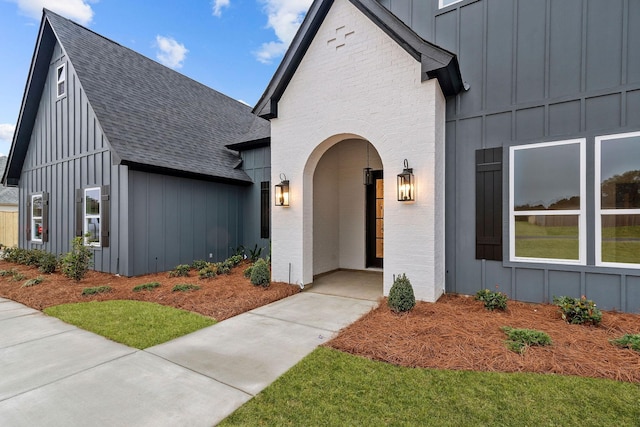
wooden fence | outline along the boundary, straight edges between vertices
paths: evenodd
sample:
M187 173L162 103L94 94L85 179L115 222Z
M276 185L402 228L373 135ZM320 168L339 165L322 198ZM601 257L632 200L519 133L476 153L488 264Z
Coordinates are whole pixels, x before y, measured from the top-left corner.
M6 212L2 211L0 214L0 243L4 246L17 246L18 242L18 212Z

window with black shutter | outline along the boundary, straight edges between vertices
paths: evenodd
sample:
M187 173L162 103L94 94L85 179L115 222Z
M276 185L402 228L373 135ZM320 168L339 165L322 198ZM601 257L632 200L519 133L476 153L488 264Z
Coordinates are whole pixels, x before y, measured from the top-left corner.
M476 150L476 259L481 259L502 261L503 257L502 236L502 196L502 147L486 149Z

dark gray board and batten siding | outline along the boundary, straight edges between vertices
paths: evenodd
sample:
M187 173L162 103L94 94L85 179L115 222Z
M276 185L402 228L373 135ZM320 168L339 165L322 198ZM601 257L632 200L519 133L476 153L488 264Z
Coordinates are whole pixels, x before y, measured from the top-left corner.
M554 295L588 296L602 307L640 313L640 270L595 266L594 209L594 136L640 130L640 2L635 0L464 0L439 10L437 0L379 0L425 39L458 55L463 80L469 85L469 90L447 100L446 129L446 243L447 292L471 294L484 287L492 288L497 285L512 298L535 302L549 302ZM508 248L508 195L509 181L508 146L566 139L586 138L587 158L587 266L510 262ZM475 155L476 150L503 146L503 247L504 261L476 260Z
M256 244L258 248L262 248L261 256L264 257L268 256L270 251L270 238L261 238L261 182L268 182L269 193L271 193L275 184L270 182L271 180L270 146L241 151L241 155L243 160L242 167L245 172L250 176L254 184L246 189L247 193L245 198L246 202L243 214L244 228L244 244L247 250L254 249ZM269 200L268 210L274 209L270 200ZM267 231L270 236L270 223Z
M128 211L128 172L125 166L114 165L107 141L79 82L72 65L63 54L61 47L57 44L53 52L48 75L40 101L19 184L20 206L26 208L31 194L43 192L49 193L49 242L38 243L27 240L27 209L20 209L20 247L43 249L54 254L69 252L71 240L75 237L75 195L77 189L107 185L111 187L110 208L110 243L108 247L93 249L94 268L99 271L124 274L128 272L127 257L127 246L128 222L115 219ZM67 67L67 94L61 98L57 98L55 74L57 67L66 61Z

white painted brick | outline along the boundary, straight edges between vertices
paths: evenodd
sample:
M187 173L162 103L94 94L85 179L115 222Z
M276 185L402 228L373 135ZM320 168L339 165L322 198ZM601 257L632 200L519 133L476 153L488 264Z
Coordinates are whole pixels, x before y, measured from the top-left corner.
M272 263L274 280L309 284L313 277L313 172L322 154L333 145L348 138L365 139L375 146L384 166L386 180L385 191L385 227L384 292L388 294L394 274L406 273L413 284L417 299L435 301L444 291L444 99L436 80L420 82L421 65L359 11L347 0L336 0L278 105L279 117L272 120L272 182L278 183L280 173L285 173L290 182L291 190L290 208L274 207L272 221ZM395 175L401 172L405 157L414 171L417 182L417 196L415 203L405 204L396 200ZM346 38L346 44L338 50L326 44L335 34L335 29L343 25L355 33Z

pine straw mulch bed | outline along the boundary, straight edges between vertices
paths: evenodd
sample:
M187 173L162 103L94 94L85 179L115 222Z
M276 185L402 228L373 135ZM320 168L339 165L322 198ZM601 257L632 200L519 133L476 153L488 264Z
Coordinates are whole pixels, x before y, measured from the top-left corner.
M12 281L10 276L0 277L0 296L21 303L38 310L65 303L113 300L135 300L151 302L195 312L208 316L220 321L289 296L299 292L299 287L273 281L267 289L252 285L248 279L243 276L243 271L250 264L244 263L233 269L230 275L220 275L210 279L199 280L197 273L192 270L189 277L169 277L167 272L127 278L90 270L82 281L76 282L57 272L49 275L40 273L37 268L7 262L0 259L0 270L9 270L13 268L25 275L25 279L18 281ZM81 296L83 288L109 286L113 289L107 293L88 296ZM202 289L186 292L171 292L174 285L184 283L198 285ZM131 291L134 286L152 282L160 282L160 287L150 290L135 292ZM43 283L29 287L21 287L25 281L42 275L45 279Z
M619 348L608 342L627 333L640 334L640 315L614 312L603 312L602 323L598 326L571 325L562 320L558 307L548 304L530 304L509 300L507 312L485 310L483 303L466 296L446 295L435 303L419 302L412 311L399 315L392 312L383 299L379 306L345 329L326 345L345 352L402 366L459 370L550 373L612 379L620 381L640 382L640 352ZM501 326L542 330L552 338L552 345L547 347L530 347L521 355L507 349L504 343L507 338Z

